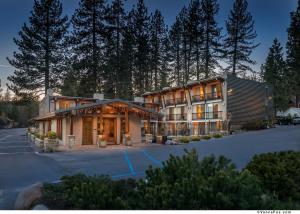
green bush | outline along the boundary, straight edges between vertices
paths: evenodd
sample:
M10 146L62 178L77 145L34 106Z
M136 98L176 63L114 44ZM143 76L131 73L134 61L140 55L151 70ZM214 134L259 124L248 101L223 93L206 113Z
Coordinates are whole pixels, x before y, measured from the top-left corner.
M112 210L117 209L129 209L134 206L135 202L140 200L135 189L137 184L135 180L131 179L126 180L114 181L107 176L93 177L89 177L82 174L78 174L73 176L64 176L61 183L57 184L47 184L44 189L43 198L44 203L52 209L89 209L87 210L96 209L108 209Z
M222 138L223 136L223 135L219 133L217 133L213 134L213 137L216 138Z
M201 141L201 137L199 136L191 136L191 141Z
M211 139L211 136L209 135L204 135L202 138L202 139L207 140Z
M253 160L246 166L247 171L248 170L259 179L265 188L271 192L276 194L280 200L288 201L289 200L295 200L300 202L300 152L286 151L288 152L283 152L262 154L254 156Z
M187 136L183 136L179 138L179 141L182 143L189 143L190 141L190 137Z
M252 130L261 130L266 128L267 127L266 122L265 122L261 120L254 120L256 121L251 121L244 124L242 127L243 130L251 131Z
M257 177L251 171L251 167L240 172L236 168L229 159L222 156L218 158L211 156L207 157L200 161L196 151L192 150L181 157L172 156L164 163L162 168L153 168L150 166L146 173L145 179L135 180L130 179L126 180L114 181L109 178L104 176L96 177L89 177L81 174L73 176L66 176L62 178L62 182L58 184L49 184L45 185L42 203L53 209L151 209L256 209L295 209L300 208L295 201L284 202L280 201L270 192L265 189L259 177Z
M47 137L50 139L56 139L57 137L57 136L56 132L50 131L47 133Z

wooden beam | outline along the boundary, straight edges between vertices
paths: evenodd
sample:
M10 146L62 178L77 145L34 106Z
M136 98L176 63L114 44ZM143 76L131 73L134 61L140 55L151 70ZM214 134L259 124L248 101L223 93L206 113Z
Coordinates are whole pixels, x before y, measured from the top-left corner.
M125 130L126 134L129 134L129 122L128 111L129 110L125 111Z

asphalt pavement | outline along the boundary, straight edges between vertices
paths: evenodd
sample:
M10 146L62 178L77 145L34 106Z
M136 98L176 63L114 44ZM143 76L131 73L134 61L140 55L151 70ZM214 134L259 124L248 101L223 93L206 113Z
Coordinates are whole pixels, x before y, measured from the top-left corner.
M182 155L185 149L189 150L194 149L198 151L200 158L213 154L217 156L223 155L231 159L236 165L238 169L242 169L251 159L255 154L278 151L284 151L289 150L300 151L300 126L283 126L266 130L247 132L229 136L219 139L214 139L186 144L173 146L169 145L155 145L136 147L108 147L104 149L90 149L78 151L51 153L37 153L27 139L26 134L26 129L0 129L0 209L12 209L17 193L23 188L36 182L57 182L62 175L71 175L77 173L84 173L90 175L110 175L114 179L118 179L130 177L137 178L143 177L146 169L151 165L155 167L160 167L170 154L175 155Z

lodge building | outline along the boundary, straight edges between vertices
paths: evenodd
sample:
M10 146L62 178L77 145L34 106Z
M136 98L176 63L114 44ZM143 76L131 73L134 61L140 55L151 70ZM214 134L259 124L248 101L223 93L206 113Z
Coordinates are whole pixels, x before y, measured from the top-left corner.
M198 81L190 82L184 86L165 88L159 91L145 93L142 97L133 99L135 101L126 101L118 99L104 99L104 94L95 94L93 98L72 97L62 96L54 96L50 89L40 104L39 116L34 120L37 122L40 134L44 134L50 131L56 132L62 146L67 146L70 137L75 137L76 145L95 145L100 134L108 144L122 144L124 141L124 136L128 134L134 144L142 143L145 139L145 135L151 135L154 140L156 136L171 136L200 135L237 129L247 122L257 120L269 120L273 118L273 110L272 89L268 85L251 80L243 79L230 75L225 75Z

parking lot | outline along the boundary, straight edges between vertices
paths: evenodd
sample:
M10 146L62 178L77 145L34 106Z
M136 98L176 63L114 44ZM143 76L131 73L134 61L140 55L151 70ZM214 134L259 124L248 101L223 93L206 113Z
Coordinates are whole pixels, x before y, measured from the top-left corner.
M112 178L117 179L129 177L143 177L148 166L160 167L163 161L167 159L170 154L177 155L182 155L185 149L196 149L201 158L211 154L217 155L224 155L232 160L240 170L251 160L254 154L278 151L291 150L300 151L300 126L283 126L272 129L242 133L225 137L220 139L212 139L208 141L204 141L174 146L158 145L154 145L138 147L108 147L104 149L91 149L78 151L38 154L26 139L25 129L20 129L0 130L0 208L5 209L11 209L17 194L23 187L39 181L44 182L53 182L58 181L61 176L68 174L70 175L81 172L90 175L100 175L104 174L112 176Z

